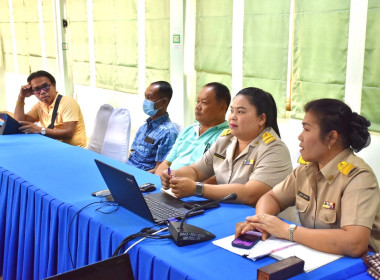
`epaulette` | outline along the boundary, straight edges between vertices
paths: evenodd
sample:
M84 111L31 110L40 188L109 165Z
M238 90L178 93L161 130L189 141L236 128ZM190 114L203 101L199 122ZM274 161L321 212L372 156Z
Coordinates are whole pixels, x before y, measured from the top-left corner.
M267 145L272 142L276 140L276 139L271 133L267 132L263 134L262 137L265 144Z
M231 130L229 129L224 129L221 134L221 136L226 136L230 134L231 134Z
M309 162L304 160L302 157L303 156L299 156L298 160L296 161L300 164L306 165L310 163Z
M338 164L338 168L341 173L347 176L349 176L352 171L356 169L356 165L355 167L354 165L347 162L346 162L343 161Z

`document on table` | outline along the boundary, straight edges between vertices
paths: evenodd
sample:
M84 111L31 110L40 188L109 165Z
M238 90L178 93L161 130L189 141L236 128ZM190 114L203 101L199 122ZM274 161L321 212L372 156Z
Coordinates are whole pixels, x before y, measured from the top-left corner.
M255 257L267 254L275 259L280 260L292 256L296 256L305 261L304 270L305 272L309 272L320 267L343 257L342 255L336 255L322 252L312 249L300 244L271 236L265 241L259 241L252 249L243 249L234 247L230 244L234 239L234 235L229 236L212 242L215 245L237 254L254 260ZM269 253L273 250L277 250L275 253Z
M178 198L172 191L170 187L170 189L166 189L162 188L159 190L164 193L166 193L176 198Z

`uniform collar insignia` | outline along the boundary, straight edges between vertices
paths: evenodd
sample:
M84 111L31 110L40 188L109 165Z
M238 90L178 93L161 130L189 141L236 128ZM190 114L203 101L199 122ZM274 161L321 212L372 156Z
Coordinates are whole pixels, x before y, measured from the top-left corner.
M354 165L347 162L342 161L342 162L339 163L338 166L339 171L346 176L349 176L351 172L355 170L357 168Z
M310 163L309 162L304 160L302 157L303 156L299 156L298 160L296 161L300 164L306 165Z
M267 145L272 142L276 140L276 139L271 133L267 132L265 132L264 134L263 132L262 138L265 144Z
M222 131L224 132L221 133L221 136L226 136L230 134L231 134L231 130L230 129L226 129Z

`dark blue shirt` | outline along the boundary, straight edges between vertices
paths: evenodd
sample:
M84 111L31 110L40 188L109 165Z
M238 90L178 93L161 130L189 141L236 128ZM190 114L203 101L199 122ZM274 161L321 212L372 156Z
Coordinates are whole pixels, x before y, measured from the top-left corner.
M130 155L127 164L145 170L149 170L155 168L157 162L162 162L170 151L176 140L178 133L170 119L168 113L152 121L151 117L147 119L145 124L140 127L136 135L132 145Z

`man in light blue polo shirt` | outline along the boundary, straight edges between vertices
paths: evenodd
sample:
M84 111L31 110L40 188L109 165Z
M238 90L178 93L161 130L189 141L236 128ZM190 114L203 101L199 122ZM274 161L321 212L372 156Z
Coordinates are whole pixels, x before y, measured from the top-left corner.
M216 140L224 129L229 128L227 121L225 121L225 116L231 100L231 96L227 87L219 83L214 82L205 85L199 93L195 110L195 117L197 122L181 131L175 143L170 152L163 162L158 167L154 173L161 176L161 172L169 167L175 170L183 166L190 165L200 158L210 147Z

